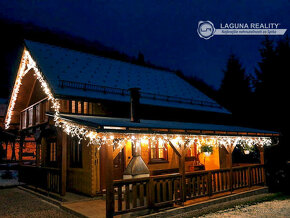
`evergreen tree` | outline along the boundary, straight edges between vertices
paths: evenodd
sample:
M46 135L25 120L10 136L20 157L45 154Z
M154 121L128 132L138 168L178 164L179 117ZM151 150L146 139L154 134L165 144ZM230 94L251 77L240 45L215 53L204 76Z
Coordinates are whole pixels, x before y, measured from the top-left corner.
M290 47L289 38L287 37L278 41L276 45L274 45L274 42L267 37L262 43L262 47L263 46L260 50L261 58L261 62L258 63L259 67L256 71L255 92L255 115L263 126L280 131L283 129L282 125L287 125L284 122L286 116L288 116L286 94L289 78L288 80L290 68L289 64L290 52Z
M219 102L226 108L232 112L234 116L236 115L238 116L244 114L247 104L250 100L251 94L251 90L249 77L245 75L245 70L242 66L239 60L236 56L232 54L229 58L227 64L226 68L224 71L224 78L222 81L221 86L219 90Z
M256 74L256 80L254 81L255 87L255 91L256 97L260 98L263 102L266 96L272 95L271 89L273 88L272 84L273 76L274 78L273 72L275 72L275 68L277 57L276 52L274 46L273 40L270 40L267 36L266 38L262 43L262 47L260 50L261 60L262 61L258 63L259 68L255 70Z
M289 143L290 142L288 122L289 118L288 93L288 86L290 67L289 63L290 57L290 45L289 38L287 37L280 40L276 43L275 43L267 37L262 43L262 47L260 50L261 60L258 64L259 68L256 71L255 94L254 109L255 107L254 116L257 123L259 123L260 127L266 129L278 130L281 134L279 146L275 146L265 149L265 165L269 175L267 179L268 187L269 185L271 191L288 191L290 194L289 183L290 179L289 170L289 166L286 164L289 159L290 150Z

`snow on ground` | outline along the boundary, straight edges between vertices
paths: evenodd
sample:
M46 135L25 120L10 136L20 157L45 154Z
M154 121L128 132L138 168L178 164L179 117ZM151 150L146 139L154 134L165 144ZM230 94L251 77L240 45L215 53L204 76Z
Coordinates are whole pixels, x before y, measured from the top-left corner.
M3 178L2 176L6 173L8 172L5 170L0 170L0 187L4 187L15 186L21 184L18 181L18 171L16 170L10 170L9 173L11 173L11 178L7 179Z
M237 206L233 208L212 213L206 215L201 217L211 218L232 217L264 217L270 217L274 218L283 217L290 217L290 199L286 199L288 200L277 200L260 203L256 204L257 205L245 206Z

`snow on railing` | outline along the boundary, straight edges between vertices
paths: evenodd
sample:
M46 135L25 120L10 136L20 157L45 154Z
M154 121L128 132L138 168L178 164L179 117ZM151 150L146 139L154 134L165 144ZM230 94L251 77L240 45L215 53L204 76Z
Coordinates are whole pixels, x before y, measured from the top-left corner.
M59 87L62 88L66 88L81 89L85 91L91 91L100 92L106 94L115 94L125 96L130 96L130 92L126 89L116 88L98 85L86 83L77 82L64 80L59 80ZM204 101L186 98L157 94L145 92L140 92L142 98L164 101L169 102L181 103L195 105L210 107L217 108L222 108L221 106L214 102Z

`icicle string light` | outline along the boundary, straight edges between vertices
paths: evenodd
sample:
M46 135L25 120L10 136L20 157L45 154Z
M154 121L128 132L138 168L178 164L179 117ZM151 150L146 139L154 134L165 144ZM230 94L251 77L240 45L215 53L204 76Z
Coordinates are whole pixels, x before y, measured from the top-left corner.
M48 98L52 103L52 107L55 113L54 115L54 119L56 120L60 117L58 117L60 107L59 100L55 99L50 89L48 84L45 80L43 75L38 68L36 63L31 56L29 52L25 48L23 55L19 71L16 80L13 90L6 117L5 122L5 129L8 129L10 125L15 105L20 88L22 84L22 80L25 75L32 69L34 70L34 75L38 80L40 83L43 90L48 97Z
M114 133L104 132L99 133L94 129L59 119L56 123L56 126L60 127L69 135L73 137L77 136L79 140L86 139L89 141L88 145L93 144L97 146L99 150L103 144L112 145L113 143L117 150L122 146L122 143L126 143L127 141L134 142L139 146L143 144L148 144L150 139L154 144L158 142L165 148L164 144L170 142L176 145L183 145L186 147L190 147L196 143L199 153L201 145L211 145L215 147L222 147L220 146L228 147L230 146L234 148L235 146L243 141L245 141L253 146L255 145L262 146L268 146L272 144L272 139L268 137L252 137L244 136L240 137L234 136L224 136L188 135L164 134L153 133L149 134L124 133L120 136L115 137Z
M48 97L48 100L51 101L54 112L54 116L55 126L62 128L65 133L73 137L77 137L80 143L83 139L87 139L89 141L88 145L92 144L97 145L99 150L103 144L114 144L117 149L119 149L125 141L137 141L138 146L147 141L148 145L148 140L157 141L164 147L165 142L168 143L169 141L180 147L183 145L186 147L190 147L194 144L196 144L199 151L202 145L223 146L227 147L231 146L235 147L239 143L243 141L252 146L256 145L261 146L267 146L272 144L272 139L268 137L254 137L216 136L189 135L159 134L143 134L123 133L121 138L115 140L114 133L98 133L93 129L91 129L86 126L79 125L72 122L61 120L59 113L60 105L58 100L53 95L48 84L45 80L43 75L38 68L36 63L33 59L28 51L24 49L24 53L22 59L21 64L14 87L8 109L5 121L5 128L8 129L12 118L13 112L19 91L22 84L21 82L24 76L32 69L34 70L34 74L40 83L43 90Z

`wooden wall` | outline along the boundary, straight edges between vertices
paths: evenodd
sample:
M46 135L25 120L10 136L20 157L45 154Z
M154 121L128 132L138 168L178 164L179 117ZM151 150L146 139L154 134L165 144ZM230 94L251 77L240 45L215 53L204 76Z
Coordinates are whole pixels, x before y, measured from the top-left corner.
M83 193L87 195L93 196L96 195L97 189L97 182L96 175L97 171L96 168L95 155L96 157L95 150L95 146L93 145L89 145L88 147L88 141L82 141L82 168L71 168L69 162L70 164L70 155L69 155L68 155L67 180L67 190ZM70 143L70 139L68 139L68 144ZM69 154L70 148L68 148L68 153Z

